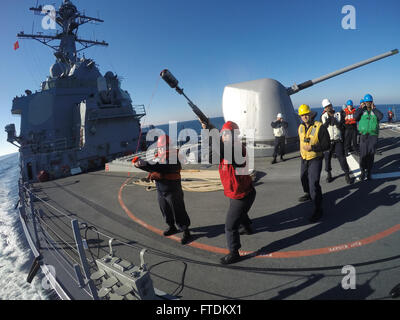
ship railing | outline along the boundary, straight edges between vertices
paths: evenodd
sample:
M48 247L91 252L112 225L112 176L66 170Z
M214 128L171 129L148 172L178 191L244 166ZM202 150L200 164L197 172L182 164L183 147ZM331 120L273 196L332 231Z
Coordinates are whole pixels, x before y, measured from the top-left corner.
M121 157L118 158L111 161L111 163L118 164L124 164L131 165L131 160L137 156L142 159L146 161L154 160L154 156L157 150L156 148L152 148L154 149L150 149L147 151L143 151L133 154ZM190 151L194 149L196 149L196 153L199 153L199 149L202 145L198 143L194 143L192 144L188 144L180 145L179 148L180 153L184 153L186 154ZM186 157L186 160L188 160L188 157Z
M147 151L137 153L117 158L105 164L105 172L136 172L141 170L135 168L132 162L133 158L138 157L145 161L150 161L154 160L156 149L151 148ZM179 148L180 154L184 155L183 160L180 155L179 158L183 164L193 163L194 164L202 163L202 160L208 158L208 153L204 152L200 149L201 146L198 142L193 144L186 144Z
M103 120L119 118L132 118L130 117L140 118L146 114L139 113L141 114L136 114L136 113L133 109L133 113L129 108L123 108L121 109L119 105L109 105L109 107L107 108L95 109L91 110L88 114L87 121L92 121ZM118 108L117 111L113 109Z
M396 122L400 121L400 108L398 107L392 107L393 117L392 122ZM383 116L386 117L387 120L387 114Z
M50 204L46 198L39 196L33 187L26 184L21 184L20 189L20 193L21 205L29 210L24 210L23 220L32 224L34 230L31 236L38 251L46 250L58 263L57 266L61 267L67 276L79 287L86 292L86 294L94 299L98 299L98 294L93 282L90 278L90 262L79 248L84 246L80 236L80 231L76 229L77 220L73 218L73 214L67 214ZM85 275L83 277L82 269Z
M381 122L380 123L380 128L385 129L389 129L398 132L400 131L400 124L399 120L400 114L400 108L398 107L392 107L390 108L393 113L393 117L391 122L389 122L388 116L387 112L383 112L383 118Z
M141 105L132 105L132 107L135 113L135 117L139 119L146 115L145 107L144 104L139 104Z
M26 147L30 148L33 153L49 153L59 151L63 151L72 147L73 143L72 139L62 138L59 139L51 140L44 141L39 144L37 143L33 143L25 145Z
M170 258L173 256L154 249L146 249L138 243L109 234L102 230L101 231L93 224L82 219L77 220L75 214L56 207L50 203L45 194L39 195L41 191L39 187L29 184L20 182L19 192L22 206L29 209L20 212L24 213L22 218L33 225L34 231L33 239L39 252L46 249L62 268L67 276L81 289L94 300L100 299L101 285L96 279L92 281L92 275L99 272L95 261L105 256L116 257L116 255L124 261L130 261L148 271L151 276L160 277L157 273L151 270L161 263L160 259ZM181 284L171 295L154 288L156 298L172 299L184 289ZM154 264L148 268L144 260L144 252L151 254ZM131 260L140 255L140 262ZM140 299L140 295L136 294L135 300ZM132 250L136 251L134 255Z

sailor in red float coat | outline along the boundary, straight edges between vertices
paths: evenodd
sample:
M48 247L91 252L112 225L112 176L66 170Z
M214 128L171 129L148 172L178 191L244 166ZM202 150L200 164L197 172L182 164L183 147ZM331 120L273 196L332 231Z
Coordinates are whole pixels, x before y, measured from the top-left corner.
M225 225L225 231L227 243L230 253L219 260L223 264L227 264L234 263L240 260L239 249L241 247L240 238L240 234L252 234L251 222L248 213L255 199L256 192L252 184L252 180L248 173L248 169L245 162L241 164L236 163L235 150L240 153L242 157L246 157L246 150L244 146L240 141L238 136L239 129L236 123L229 121L223 125L221 132L221 136L219 152L220 158L219 171L221 182L224 188L224 193L230 200L230 205L227 213ZM214 127L210 124L202 123L203 129L213 129Z
M218 168L221 181L224 188L224 193L228 198L235 199L242 199L253 190L253 182L248 174L243 174L240 169L246 166L246 162L240 165L235 162L234 155L233 151L228 157L226 153L224 156L224 146L222 142L220 153L220 163ZM224 137L234 137L235 134L230 134L236 129L237 125L234 122L228 121L224 126L221 131L222 135L222 139L227 139ZM237 143L234 142L234 147L241 148L242 150L242 156L246 156L246 148L241 142ZM239 172L241 174L236 174ZM227 134L225 133L230 132Z

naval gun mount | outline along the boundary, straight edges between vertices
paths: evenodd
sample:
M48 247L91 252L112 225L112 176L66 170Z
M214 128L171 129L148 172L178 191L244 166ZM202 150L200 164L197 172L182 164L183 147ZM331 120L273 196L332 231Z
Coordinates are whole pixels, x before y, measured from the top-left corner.
M228 85L224 88L222 106L225 121L233 121L237 123L242 133L248 130L255 129L253 146L247 145L254 148L254 156L259 157L272 156L274 139L273 132L270 123L275 120L278 113L282 113L288 124L286 136L287 151L294 151L298 146L298 136L297 129L300 121L298 116L294 109L290 96L315 84L381 59L397 54L399 51L396 49L390 51L341 69L318 78L306 81L298 85L294 84L293 86L288 88L283 85L277 80L267 78L244 82ZM246 138L244 134L242 138Z

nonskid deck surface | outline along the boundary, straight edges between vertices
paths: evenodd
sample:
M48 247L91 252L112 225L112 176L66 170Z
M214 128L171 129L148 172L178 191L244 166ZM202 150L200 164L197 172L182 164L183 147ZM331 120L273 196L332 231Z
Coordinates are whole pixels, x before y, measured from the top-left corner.
M132 179L145 176L140 174L107 173L100 171L35 185L37 193L45 202L39 202L45 213L44 219L57 235L73 240L68 220L74 218L96 227L102 234L98 235L91 230L84 230L93 256L103 256L108 253L108 236L115 238L113 245L116 255L139 264L139 250L145 246L150 251L145 257L151 272L155 287L170 294L175 294L184 299L373 299L388 298L389 292L400 280L400 254L398 247L400 232L398 214L400 210L399 177L388 178L382 174L400 172L400 134L392 129L381 129L374 169L374 180L346 185L337 159L332 160L334 181L329 184L325 182L326 172L321 173L324 215L321 221L312 224L307 219L312 213L312 203L298 203L298 197L303 194L299 178L300 160L298 153L286 154L286 161L271 165L269 158L256 159L257 180L256 185L257 195L250 214L256 234L241 236L243 261L227 267L220 266L217 260L225 254L226 246L224 224L229 202L222 191L201 193L185 192L185 204L190 217L193 242L183 247L179 242L181 234L166 238L159 234L165 227L158 205L155 191L145 191L144 187L130 184ZM356 290L343 290L342 281L346 275L341 269L348 265L354 266L356 273ZM78 259L76 253L66 244L65 249L74 259ZM48 204L61 211L56 213ZM352 158L358 162L357 155Z

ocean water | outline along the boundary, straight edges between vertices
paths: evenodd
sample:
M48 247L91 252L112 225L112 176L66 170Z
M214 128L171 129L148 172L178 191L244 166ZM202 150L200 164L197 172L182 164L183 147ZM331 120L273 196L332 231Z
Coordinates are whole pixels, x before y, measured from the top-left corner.
M14 209L18 199L18 186L17 182L19 176L18 153L13 154L0 157L0 300L46 300L50 299L50 291L42 288L42 282L44 277L40 271L30 285L26 280L30 267L33 256L27 243L25 237L19 218L18 209Z

